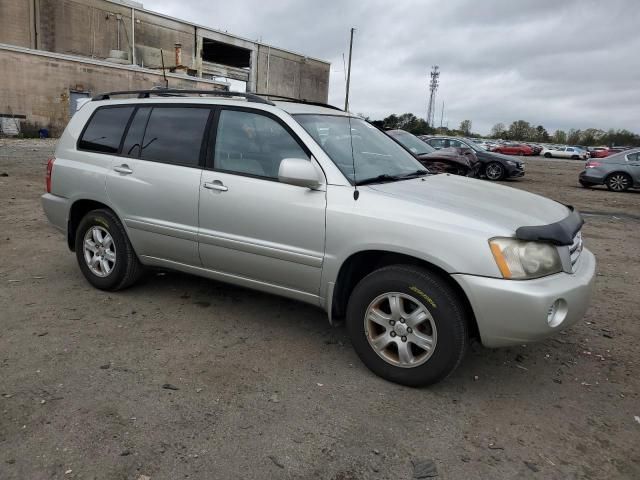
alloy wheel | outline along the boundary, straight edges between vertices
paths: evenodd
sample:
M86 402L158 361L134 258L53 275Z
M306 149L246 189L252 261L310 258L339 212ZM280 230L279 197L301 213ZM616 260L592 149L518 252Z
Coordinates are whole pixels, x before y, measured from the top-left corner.
M86 263L90 271L95 275L99 277L105 277L109 275L115 267L116 261L116 248L112 237L106 229L102 226L94 225L86 231L83 243L83 252Z
M503 173L503 168L500 164L496 163L491 163L486 167L485 174L490 180L497 180L501 178Z
M371 302L366 311L364 321L365 334L371 348L386 362L397 367L410 368L424 364L431 356L435 350L437 339L437 332L434 320L430 312L418 299L406 294L395 292L390 292L378 296Z
M629 181L628 177L622 174L615 174L609 178L607 182L610 189L614 191L622 191L626 190L629 186Z

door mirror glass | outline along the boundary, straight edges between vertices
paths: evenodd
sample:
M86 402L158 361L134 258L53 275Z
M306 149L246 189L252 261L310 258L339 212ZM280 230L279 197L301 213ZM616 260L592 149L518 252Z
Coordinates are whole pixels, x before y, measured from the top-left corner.
M320 186L321 183L317 172L313 164L308 159L290 158L285 158L280 163L278 175L278 180L283 183L314 189Z

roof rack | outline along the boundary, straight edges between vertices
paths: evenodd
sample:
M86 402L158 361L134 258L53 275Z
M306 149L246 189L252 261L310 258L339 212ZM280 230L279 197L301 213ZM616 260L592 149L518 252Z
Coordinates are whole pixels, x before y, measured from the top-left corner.
M199 95L207 95L225 97L229 98L234 97L244 97L247 101L264 104L273 105L273 103L255 94L240 92L234 92L219 90L203 90L181 89L169 89L159 88L161 89L120 91L108 92L96 95L91 100L96 101L109 100L112 96L133 95L137 95L137 98L149 98L153 95L156 96L168 96Z
M263 97L273 98L279 100L287 102L300 103L328 108L340 111L344 111L344 110L336 106L320 102L310 101L303 99L298 99L291 97L270 94L264 93L258 93L255 95L259 95Z

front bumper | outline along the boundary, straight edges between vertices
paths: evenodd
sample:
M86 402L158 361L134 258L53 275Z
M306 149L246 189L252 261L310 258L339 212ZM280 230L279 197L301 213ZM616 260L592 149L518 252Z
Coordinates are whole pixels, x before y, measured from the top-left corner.
M522 163L520 167L516 166L507 165L506 168L507 169L506 174L507 178L514 178L521 177L525 175L525 167Z
M594 281L596 264L594 255L588 250L584 249L573 274L561 273L538 279L519 281L491 278L462 274L453 275L465 292L473 309L479 330L482 344L487 347L499 347L522 344L544 339L572 325L582 318L588 307ZM552 327L547 321L551 307L558 300L565 302L555 318ZM561 317L561 322L554 323Z
M51 224L59 230L66 234L67 232L67 227L69 208L69 199L48 193L41 196L42 206L46 216Z

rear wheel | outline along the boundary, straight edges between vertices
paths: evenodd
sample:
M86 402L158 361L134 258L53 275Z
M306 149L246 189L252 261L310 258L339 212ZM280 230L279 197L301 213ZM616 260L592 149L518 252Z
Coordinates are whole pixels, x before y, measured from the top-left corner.
M629 189L631 185L631 178L626 174L621 172L617 172L608 176L605 182L608 189L612 191L621 192L625 191Z
M448 376L461 362L468 344L468 330L462 301L451 287L440 277L422 268L406 265L393 265L373 272L358 283L350 297L347 312L347 328L355 350L367 367L382 378L405 385L417 387L432 384Z
M551 153L547 152L544 155L545 158L550 158L552 157Z
M485 168L485 176L490 180L495 181L502 180L505 175L505 169L503 165L498 162L490 162Z
M580 158L579 156L575 155L574 155L570 158L574 160L579 160Z
M86 279L96 288L113 291L125 288L134 283L140 276L142 272L142 266L139 261L120 221L112 211L105 209L98 209L87 213L78 226L75 238L75 251L79 266Z

